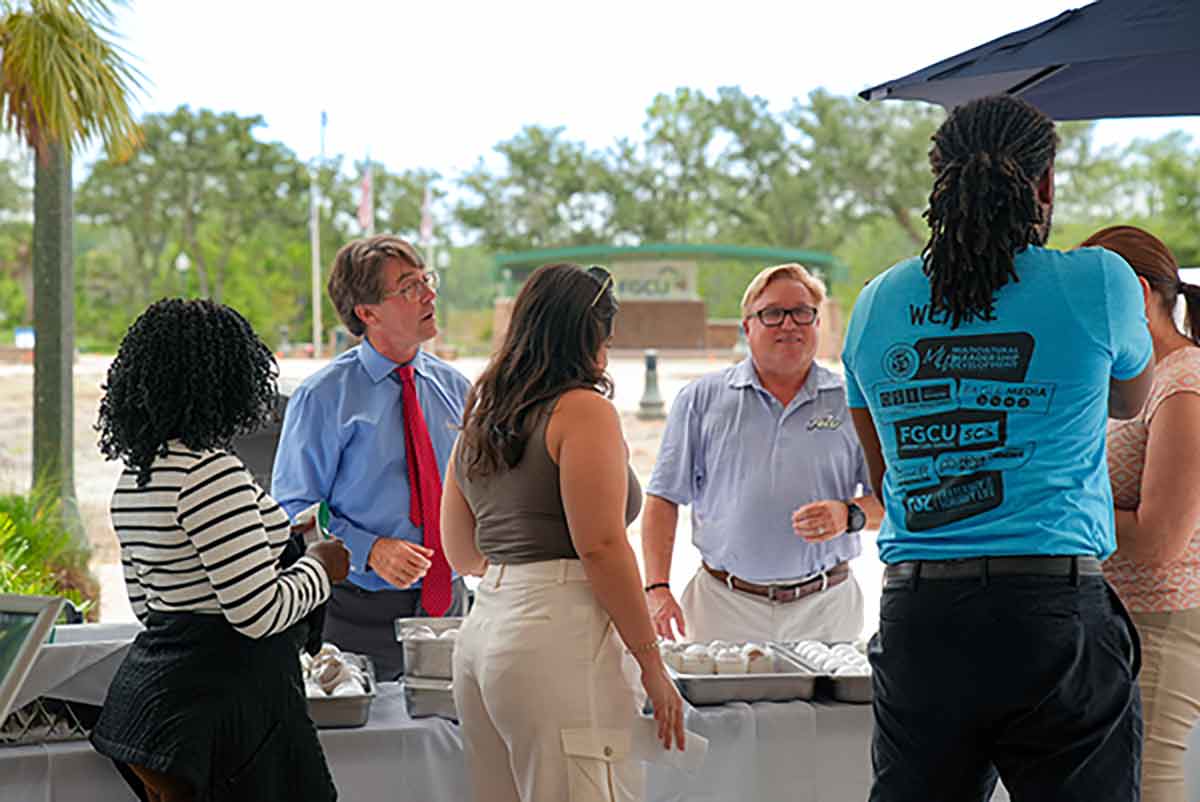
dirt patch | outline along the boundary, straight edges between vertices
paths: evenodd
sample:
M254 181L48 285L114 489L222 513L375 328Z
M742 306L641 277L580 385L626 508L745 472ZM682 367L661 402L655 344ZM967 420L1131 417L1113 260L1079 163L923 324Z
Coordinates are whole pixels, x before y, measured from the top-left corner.
M109 358L81 357L74 369L75 418L74 428L76 492L89 541L100 556L107 560L117 559L115 541L107 515L108 502L121 470L120 464L105 462L98 449L98 437L93 428L97 417L102 384L109 362ZM0 368L0 492L25 493L30 488L32 475L32 437L33 367L24 365L5 365Z

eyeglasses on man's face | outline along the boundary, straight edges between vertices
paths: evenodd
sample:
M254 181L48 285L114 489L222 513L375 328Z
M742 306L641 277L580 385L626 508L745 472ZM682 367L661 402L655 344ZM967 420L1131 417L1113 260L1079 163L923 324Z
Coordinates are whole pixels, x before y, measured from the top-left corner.
M814 324L818 316L818 308L803 304L795 307L787 308L770 306L753 313L764 326L771 327L778 327L783 325L785 318L790 316L795 325L806 326Z
M416 301L427 291L436 291L439 285L439 280L436 272L427 271L404 281L396 288L381 295L380 303L394 297L400 297L407 301Z

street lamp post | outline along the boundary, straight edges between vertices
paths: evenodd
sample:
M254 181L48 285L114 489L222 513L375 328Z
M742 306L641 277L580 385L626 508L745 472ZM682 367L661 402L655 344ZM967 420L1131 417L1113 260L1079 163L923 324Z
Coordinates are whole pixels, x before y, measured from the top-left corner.
M186 295L187 291L187 272L190 268L190 260L186 252L180 251L175 260L174 265L179 275L180 291L180 295Z
M436 252L435 268L439 274L439 290L442 296L442 302L439 306L441 313L441 326L445 334L445 341L449 343L448 331L449 327L449 300L447 292L448 286L446 280L447 272L450 262L448 246L444 246Z

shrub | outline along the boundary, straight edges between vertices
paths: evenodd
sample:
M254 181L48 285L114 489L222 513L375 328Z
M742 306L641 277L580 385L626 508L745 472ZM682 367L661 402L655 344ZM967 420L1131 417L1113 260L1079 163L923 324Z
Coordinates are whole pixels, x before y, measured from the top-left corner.
M37 487L27 495L0 495L0 593L63 596L87 617L94 619L98 612L98 584L88 570L90 550L76 542L63 520L60 501L43 487Z

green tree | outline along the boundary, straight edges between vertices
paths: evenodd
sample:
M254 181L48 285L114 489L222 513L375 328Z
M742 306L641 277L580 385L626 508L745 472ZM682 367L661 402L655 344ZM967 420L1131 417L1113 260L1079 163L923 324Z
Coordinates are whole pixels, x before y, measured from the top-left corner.
M675 242L708 242L715 233L714 212L720 128L713 101L698 90L679 88L673 95L659 94L651 101L643 128L645 136L639 158L626 148L626 154L622 160L633 183L634 196L643 211L652 211L651 220L655 227L648 230L645 224L635 227L632 233L644 240L656 239ZM632 221L621 221L626 227Z
M1146 216L1148 228L1162 238L1172 250L1181 265L1200 265L1200 153L1191 147L1191 137L1177 130L1155 141L1135 143L1131 150L1143 178L1142 195L1147 202Z
M0 5L0 107L4 126L24 140L35 153L33 260L35 281L34 320L36 331L33 464L35 481L49 482L63 498L65 513L73 529L83 532L74 496L73 455L73 390L74 314L73 305L71 152L84 142L99 137L111 150L127 152L138 140L138 129L129 108L130 93L139 87L139 74L123 60L123 52L112 42L111 9L103 0L8 0Z
M7 330L18 325L31 323L33 310L32 229L29 219L32 203L32 173L24 143L11 142L0 156L0 329Z
M147 297L166 292L188 291L171 272L180 252L187 256L198 294L222 302L236 249L246 247L265 229L278 224L294 230L302 240L308 217L309 178L303 164L282 144L258 141L253 132L263 124L263 118L180 107L169 114L154 114L144 117L145 144L135 158L126 161L106 160L97 164L81 190L81 208L91 219L120 228L130 240L139 282L151 290Z
M497 145L494 149L503 162L500 172L494 172L482 162L462 177L459 185L468 195L455 206L455 217L461 225L478 236L481 242L494 251L505 251L604 242L610 239L610 204L604 190L608 183L605 156L589 150L581 143L565 140L562 128L528 126L511 139Z
M129 159L105 158L95 163L78 190L77 208L81 217L94 224L105 226L113 232L106 251L120 250L120 259L101 257L86 266L89 296L108 308L107 300L135 314L161 295L179 293L182 289L171 263L179 252L180 229L176 189L178 182L172 172L172 161L179 148L171 139L173 132L163 115L148 115L142 120L143 144Z
M2 306L5 319L0 325L6 328L32 323L32 288L33 284L31 243L33 226L25 219L15 219L0 223L0 284L4 287L3 294L5 299Z
M80 207L90 221L115 232L103 246L108 253L89 253L82 265L91 298L99 308L90 316L101 338L121 331L148 302L163 295L201 295L240 309L269 343L283 339L283 327L289 328L288 337L305 338L297 324L311 306L307 223L309 182L308 169L282 144L258 140L254 135L263 118L182 107L168 114L148 114L143 121L146 142L134 158L121 162L109 158L97 163L80 190ZM331 188L324 198L345 196L344 188Z
M764 99L747 95L736 87L719 88L713 111L720 127L725 144L717 162L716 191L717 240L735 244L825 248L832 239L830 214L823 201L822 188L809 169L801 133L788 123L785 116L772 113Z
M420 240L420 228L426 188L430 189L431 207L445 197L445 191L436 186L440 177L436 172L420 169L394 173L389 172L383 164L372 163L372 167L376 230L397 235L416 243ZM360 172L366 166L359 165Z
M865 103L853 97L837 96L821 89L811 92L806 103L798 103L786 116L804 135L804 153L810 175L821 188L822 202L835 215L840 230L849 231L855 224L880 215L893 219L907 235L915 247L924 246L928 230L921 216L928 202L931 181L928 155L931 137L945 115L940 109L922 104Z
M491 309L500 289L492 255L479 246L451 247L447 259L448 267L444 273L442 285L439 290L439 303L452 309L473 310Z
M303 235L308 218L309 177L302 163L282 144L261 142L253 136L254 129L265 123L260 115L244 117L229 112L219 114L206 110L195 112L181 106L168 119L177 158L172 161L172 187L180 218L181 247L194 267L200 294L221 302L235 249L251 241L263 226L285 225Z
M1060 123L1056 126L1059 139L1055 160L1055 217L1074 223L1086 223L1117 218L1128 212L1129 190L1134 178L1123 162L1126 158L1122 150L1114 146L1098 148L1095 138L1095 123L1090 121Z
M23 143L7 141L0 144L0 214L6 217L24 216L31 210L32 196L31 175L28 154Z

